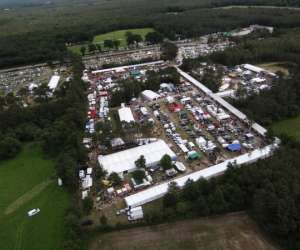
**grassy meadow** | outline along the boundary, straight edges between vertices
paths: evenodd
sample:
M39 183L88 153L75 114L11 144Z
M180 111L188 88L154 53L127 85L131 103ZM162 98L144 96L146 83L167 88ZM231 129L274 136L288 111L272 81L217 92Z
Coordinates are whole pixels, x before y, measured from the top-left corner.
M278 135L283 134L287 135L299 141L300 141L300 116L298 116L298 117L285 120L275 123L272 127L273 131Z
M146 35L150 32L154 31L154 29L150 28L142 28L138 29L133 29L119 30L103 34L97 35L93 38L93 43L96 44L100 44L104 50L103 45L103 44L105 40L118 40L121 42L120 47L122 48L127 47L126 36L126 32L132 32L132 33L141 35L143 38L144 39ZM80 55L80 49L82 46L86 46L88 52L87 44L80 44L82 45L77 45L69 47L70 50L76 53L79 53Z
M51 178L54 173L54 163L50 160L43 158L42 153L39 148L30 144L25 146L20 154L13 159L0 162L0 224L1 228L0 233L0 244L2 250L59 250L61 246L61 242L63 238L63 225L64 213L69 203L68 196L66 192L61 188L57 186L57 181ZM34 208L40 208L40 213L32 217L27 217L27 211Z

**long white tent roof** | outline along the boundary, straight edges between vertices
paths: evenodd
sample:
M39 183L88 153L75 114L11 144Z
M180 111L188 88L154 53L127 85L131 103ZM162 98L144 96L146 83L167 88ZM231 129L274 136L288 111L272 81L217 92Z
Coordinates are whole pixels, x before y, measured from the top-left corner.
M92 74L102 73L107 72L114 71L112 70L117 71L118 71L132 68L145 66L149 66L159 64L161 64L165 62L161 60L159 61L157 61L145 63L132 65L116 67L112 68L104 69L100 70L92 71Z
M161 96L155 92L151 90L144 90L142 93L143 96L149 100L155 100L159 98Z
M101 166L109 173L115 172L118 173L123 173L124 171L128 171L132 170L136 168L135 162L142 154L145 158L147 167L159 162L163 155L168 154L172 159L176 159L176 155L163 140L157 140L157 141L144 145L122 151L104 156L98 156L98 160Z
M125 201L127 205L133 207L140 206L147 203L162 197L167 193L170 182L176 182L179 187L183 187L189 179L194 181L198 180L202 178L208 179L222 174L227 170L229 163L239 165L252 163L260 159L263 159L270 156L272 154L273 150L277 145L275 144L271 145L265 147L261 149L257 149L249 153L244 154L240 156L227 160L219 164L210 167L187 175L150 188L132 195L126 197Z
M61 77L57 75L53 75L50 80L48 84L49 89L51 90L55 90L59 82L60 78Z
M213 92L201 83L191 76L177 67L176 68L180 75L185 78L205 93L218 103L229 111L237 117L242 120L247 120L247 116L243 113L237 109L218 95L213 93ZM256 123L255 122L252 126L252 128L258 133L264 136L267 131L267 130L260 125Z
M245 69L258 73L265 71L265 70L259 67L249 64L245 64L243 65Z

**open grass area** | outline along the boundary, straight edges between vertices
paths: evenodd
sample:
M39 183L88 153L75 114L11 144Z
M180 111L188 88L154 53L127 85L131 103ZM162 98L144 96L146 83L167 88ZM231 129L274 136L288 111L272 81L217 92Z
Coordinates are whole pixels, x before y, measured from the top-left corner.
M93 43L96 44L100 44L104 50L103 45L103 44L105 40L118 40L121 42L120 47L122 48L127 47L126 36L126 32L131 32L134 34L138 34L142 36L143 38L144 39L146 35L150 32L154 31L154 29L150 28L141 28L139 29L133 29L119 30L103 34L98 35L93 38ZM83 44L81 45L77 45L69 47L70 50L76 53L80 54L80 49L82 46L86 46L88 53L88 49L87 45Z
M54 164L51 160L43 158L42 153L36 146L30 145L26 145L20 154L13 159L0 162L0 228L0 245L1 250L59 250L63 235L63 226L64 212L69 203L68 196L65 191L57 186L56 181L50 178L54 173ZM41 212L33 217L27 217L27 211L34 208L40 208Z
M92 240L89 250L107 250L111 249L118 250L124 249L129 250L137 249L150 250L197 250L242 250L275 250L279 248L269 241L254 222L244 213L235 213L216 217L202 218L191 220L180 221L172 223L167 223L154 226L141 227L137 228L104 234Z
M277 134L285 134L299 141L300 141L300 116L298 116L298 117L290 119L289 119L275 123L272 127L273 131Z
M291 63L287 62L269 62L271 63L266 63L258 65L260 67L271 72L276 73L280 72L284 76L289 76L289 68L291 67Z

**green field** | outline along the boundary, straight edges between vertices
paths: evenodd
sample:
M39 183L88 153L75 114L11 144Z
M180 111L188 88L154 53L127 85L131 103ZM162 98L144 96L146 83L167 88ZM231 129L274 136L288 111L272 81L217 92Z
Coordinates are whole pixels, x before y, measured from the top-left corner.
M141 35L143 38L144 39L146 35L150 32L154 31L154 29L150 28L142 28L140 29L132 29L120 30L103 34L98 35L93 38L93 43L96 44L101 44L102 48L105 40L119 40L121 43L120 47L127 47L126 36L126 32L132 32L132 33ZM80 48L85 45L83 44L81 45L77 45L69 47L70 50L76 53L80 53ZM87 46L87 45L84 46L88 47Z
M56 181L49 178L54 174L54 163L50 160L43 158L41 152L37 147L30 145L26 145L18 156L11 160L0 162L0 224L1 228L0 233L0 250L59 250L63 235L63 228L64 212L68 205L69 201L67 193L57 186ZM27 211L34 208L40 208L40 213L32 217L27 217Z
M299 141L300 141L300 116L298 116L298 117L290 119L285 120L274 124L272 127L273 131L277 134L285 134Z

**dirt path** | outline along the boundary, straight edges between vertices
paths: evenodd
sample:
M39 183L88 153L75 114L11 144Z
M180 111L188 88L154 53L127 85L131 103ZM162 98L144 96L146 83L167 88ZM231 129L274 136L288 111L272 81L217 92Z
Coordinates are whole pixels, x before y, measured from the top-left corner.
M279 248L273 245L264 235L255 223L244 213L236 213L210 218L203 218L159 225L155 226L144 227L104 234L95 239L91 243L90 250L132 250L136 249L151 250L175 250L179 249L190 250L254 250L278 250Z
M44 190L52 181L53 180L47 180L37 185L33 188L21 196L8 206L5 210L4 214L7 215L11 214L24 204L32 199Z

